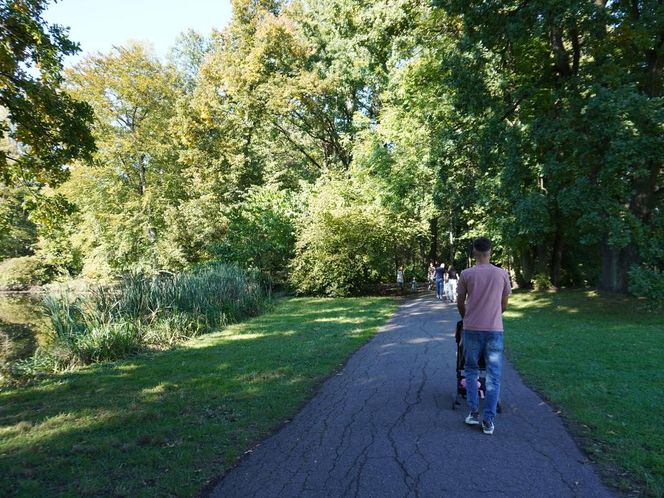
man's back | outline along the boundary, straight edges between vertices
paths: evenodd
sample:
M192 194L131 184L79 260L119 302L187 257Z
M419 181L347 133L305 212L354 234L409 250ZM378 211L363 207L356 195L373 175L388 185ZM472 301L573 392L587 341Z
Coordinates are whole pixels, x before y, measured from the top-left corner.
M502 314L502 298L512 293L508 275L506 271L491 264L485 263L476 265L461 272L458 284L458 295L460 300L468 294L465 300L466 308L464 319L464 329L468 330L489 331L503 331Z

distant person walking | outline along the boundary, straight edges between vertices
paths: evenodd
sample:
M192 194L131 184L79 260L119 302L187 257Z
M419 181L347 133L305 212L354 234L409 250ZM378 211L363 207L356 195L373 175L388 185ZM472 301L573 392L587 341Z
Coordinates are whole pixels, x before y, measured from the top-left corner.
M436 267L435 272L435 279L436 295L437 299L441 300L443 298L444 282L445 267L444 263L441 263L440 266Z
M463 345L465 353L466 386L476 386L479 376L478 360L482 354L486 364L486 397L481 428L485 434L493 434L497 403L499 399L502 368L503 338L503 330L502 314L507 307L511 289L509 277L506 271L490 264L491 244L489 240L482 237L473 241L473 249L476 265L461 272L458 284L458 309L463 319ZM470 411L464 422L470 425L479 425L479 398L477 389L468 388L467 393L467 400Z
M404 274L403 267L399 267L398 271L396 273L396 277L397 285L399 292L403 292L404 282Z
M448 295L451 302L456 302L457 286L457 273L454 267L450 265L448 272L448 291L449 291Z
M427 290L433 290L435 283L435 276L436 270L434 265L433 262L430 262L428 270L428 285Z

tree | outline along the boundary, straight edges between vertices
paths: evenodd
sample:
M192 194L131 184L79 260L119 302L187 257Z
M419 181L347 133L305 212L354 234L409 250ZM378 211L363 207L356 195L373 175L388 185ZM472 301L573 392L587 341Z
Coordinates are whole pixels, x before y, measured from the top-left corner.
M4 184L20 184L33 181L54 185L67 177L67 170L64 166L79 158L87 158L94 149L94 142L89 129L92 119L92 112L89 106L72 98L62 89L62 57L78 52L78 46L68 39L66 30L58 25L47 25L41 17L49 1L41 0L7 0L0 3L0 106L7 110L8 120L0 122L0 139L10 138L17 143L16 153L0 150L0 178Z
M37 237L35 224L30 220L28 211L25 204L29 194L26 188L10 187L0 184L0 261L9 258L30 255Z
M550 273L553 283L560 283L564 263L575 272L579 266L571 258L580 250L596 254L601 261L601 285L609 290L625 290L627 270L641 259L641 234L649 232L662 194L661 124L663 120L661 98L662 32L662 4L651 2L540 2L516 3L492 2L474 3L452 1L438 2L447 17L461 27L445 51L439 51L438 63L448 68L444 80L457 120L456 133L445 133L453 143L470 146L482 175L474 182L476 194L488 204L496 230L526 266L536 266Z
M292 193L272 185L249 189L242 203L231 206L227 215L229 221L225 238L216 251L218 258L224 261L235 262L246 268L260 269L278 281L283 281L288 264L294 253L295 241L295 221L297 213L295 205L295 197Z
M168 62L173 65L183 82L183 86L188 93L192 92L196 86L198 79L200 69L206 56L211 51L211 45L210 40L194 30L190 29L181 33L176 40L168 55Z
M98 148L91 163L78 163L72 166L72 178L59 190L78 208L80 220L78 228L77 242L84 254L100 256L115 272L133 269L154 270L160 268L176 269L187 266L195 255L183 248L176 237L168 236L174 224L166 222L178 217L172 215L187 198L187 181L177 160L178 144L169 126L179 94L175 73L163 65L140 44L118 47L108 54L91 56L67 73L71 94L89 103L95 114L94 133Z

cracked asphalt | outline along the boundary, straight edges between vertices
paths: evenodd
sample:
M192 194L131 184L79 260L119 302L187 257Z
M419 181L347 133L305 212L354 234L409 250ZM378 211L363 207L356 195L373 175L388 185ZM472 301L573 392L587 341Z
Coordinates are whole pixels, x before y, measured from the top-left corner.
M502 393L503 411L495 420L496 431L493 436L484 435L478 427L465 426L463 419L467 413L465 405L452 411L452 401L455 390L455 357L454 326L459 317L454 305L439 303L431 295L405 301L374 338L353 355L342 370L328 380L293 420L258 446L220 481L211 492L210 497L466 497L482 495L492 497L606 497L614 496L601 483L592 465L576 446L557 414L535 393L526 387L509 362L504 365Z

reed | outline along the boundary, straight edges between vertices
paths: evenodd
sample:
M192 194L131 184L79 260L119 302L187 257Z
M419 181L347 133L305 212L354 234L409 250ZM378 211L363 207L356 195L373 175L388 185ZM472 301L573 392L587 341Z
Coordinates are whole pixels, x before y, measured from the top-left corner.
M189 338L261 313L271 299L270 291L257 272L246 270L234 265L208 264L186 273L152 275L128 274L117 285L95 288L89 295L73 297L66 295L44 297L43 307L53 326L53 337L47 346L38 349L33 358L17 363L12 370L18 376L31 376L41 372L55 372L71 369L79 365L120 359L147 347L167 348Z

